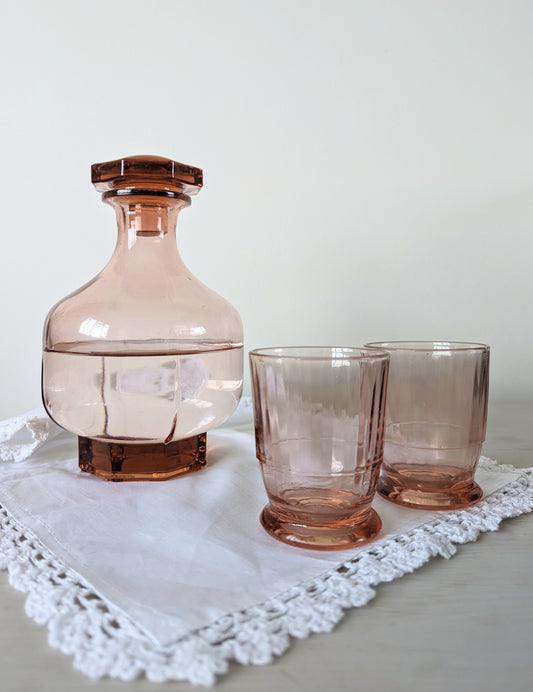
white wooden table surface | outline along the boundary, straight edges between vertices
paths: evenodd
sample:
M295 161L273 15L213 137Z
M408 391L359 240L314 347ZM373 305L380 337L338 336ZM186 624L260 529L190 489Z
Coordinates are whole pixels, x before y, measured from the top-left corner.
M459 546L457 555L449 561L437 557L413 574L378 587L377 597L365 607L349 611L333 633L296 641L285 655L267 667L244 667L233 664L230 674L219 680L216 690L242 692L342 691L346 690L407 692L455 690L459 692L531 692L533 688L533 514L505 521L497 533L484 534L477 542ZM37 625L24 615L24 596L8 585L6 572L0 572L0 692L75 692L80 689L95 692L129 690L136 692L201 690L186 683L153 684L143 680L130 683L108 680L94 682L72 669L71 659L48 647L46 628ZM489 409L488 433L483 453L502 462L524 467L533 466L533 402L492 402Z

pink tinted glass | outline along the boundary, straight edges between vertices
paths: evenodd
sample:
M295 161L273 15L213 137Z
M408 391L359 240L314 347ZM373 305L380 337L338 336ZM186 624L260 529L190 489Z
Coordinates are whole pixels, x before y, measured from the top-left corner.
M489 347L483 344L444 342L372 342L366 346L388 350L390 354L390 366L383 468L378 488L381 495L397 504L424 509L455 509L473 504L482 497L482 490L473 478L486 432L489 373Z
M338 347L296 347L264 349L250 352L250 359L256 435L256 449L269 502L260 517L264 528L276 538L292 545L323 550L342 549L362 544L376 535L382 525L379 517L371 507L382 459L384 409L389 355L372 350Z
M206 432L226 420L238 405L242 386L242 324L238 313L232 305L193 276L182 260L176 244L176 225L179 212L191 204L191 196L198 193L203 183L202 170L163 157L135 156L93 165L92 183L115 213L118 229L116 248L107 265L92 280L57 303L48 314L44 327L42 387L44 405L53 420L79 437L79 468L110 480L162 480L203 468L206 460Z

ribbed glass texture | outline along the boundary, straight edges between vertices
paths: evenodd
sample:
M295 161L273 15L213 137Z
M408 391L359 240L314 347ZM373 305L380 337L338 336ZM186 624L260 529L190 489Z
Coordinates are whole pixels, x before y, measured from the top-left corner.
M295 347L285 348L261 349L250 353L250 359L256 435L256 448L269 501L262 519L265 526L273 517L286 524L307 526L311 535L313 528L336 528L339 532L356 524L364 524L369 518L382 458L383 438L383 420L388 364L387 354L376 351L342 347ZM331 546L325 538L308 547L334 548L337 538L333 537Z
M384 459L379 491L388 499L404 505L429 509L450 509L469 505L481 498L481 489L473 480L486 429L489 375L489 347L483 344L441 341L436 342L374 342L366 346L388 350L391 357L387 408Z

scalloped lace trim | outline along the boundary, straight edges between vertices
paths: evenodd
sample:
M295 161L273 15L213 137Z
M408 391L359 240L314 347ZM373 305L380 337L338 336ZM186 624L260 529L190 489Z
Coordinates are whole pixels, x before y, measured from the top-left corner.
M94 679L106 676L128 681L143 675L150 681L186 680L194 684L212 685L217 675L227 673L231 659L243 664L267 664L288 649L292 637L302 639L313 633L330 632L342 618L345 610L365 605L375 596L375 586L412 572L437 554L448 559L456 553L456 544L475 541L482 532L497 530L501 521L531 511L533 507L533 469L520 469L522 475L472 508L445 514L404 534L392 536L366 549L317 578L297 585L285 592L257 606L225 616L208 626L190 633L172 645L164 647L157 645L127 616L111 603L103 600L81 576L61 563L31 532L26 530L0 505L0 569L8 569L10 584L27 594L25 612L38 623L48 625L50 646L74 657L74 667ZM498 463L482 457L480 463L485 469L502 468Z

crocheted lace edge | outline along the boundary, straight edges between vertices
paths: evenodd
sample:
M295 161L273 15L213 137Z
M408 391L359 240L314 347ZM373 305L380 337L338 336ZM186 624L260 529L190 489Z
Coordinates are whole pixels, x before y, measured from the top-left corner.
M375 586L413 572L437 554L448 559L456 553L456 545L477 540L480 533L497 530L501 521L533 510L533 469L516 469L482 457L480 463L487 470L507 468L521 472L519 477L471 508L443 514L432 521L403 534L391 536L369 547L315 579L297 585L260 605L227 615L208 626L192 632L171 645L162 647L118 608L98 595L84 578L63 564L30 532L26 530L0 505L0 569L8 569L10 585L27 594L25 608L27 615L48 628L49 645L72 656L74 667L93 679L107 676L129 681L144 675L150 681L186 680L193 684L212 685L218 675L227 673L231 659L243 664L267 664L288 649L292 638L305 638L311 634L331 631L348 609L365 605L375 596Z

